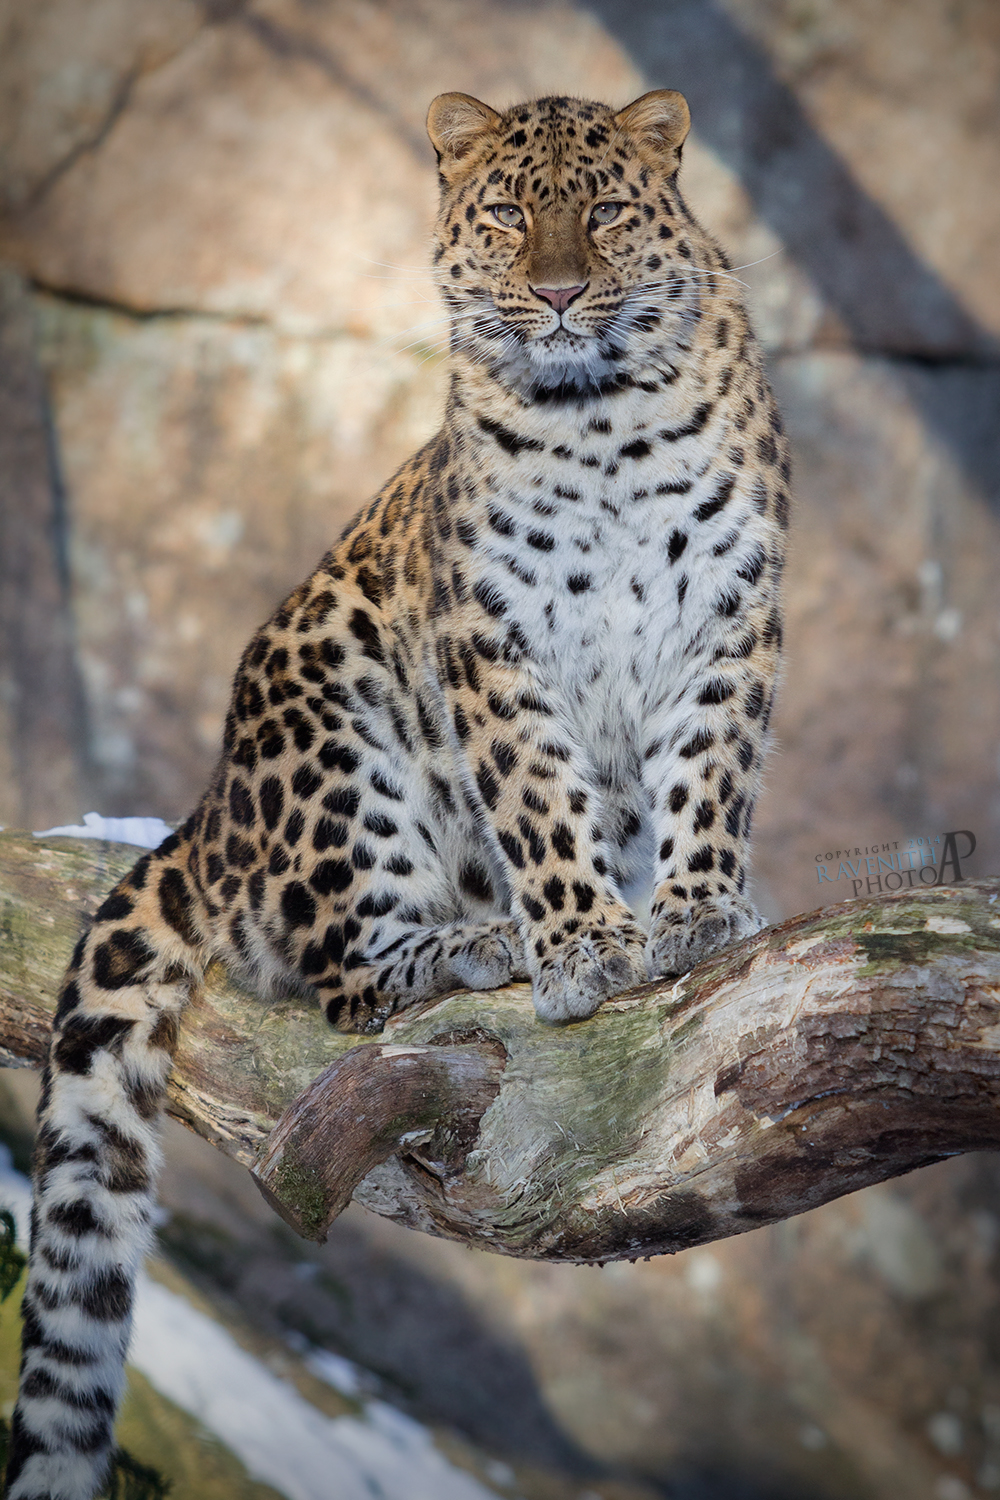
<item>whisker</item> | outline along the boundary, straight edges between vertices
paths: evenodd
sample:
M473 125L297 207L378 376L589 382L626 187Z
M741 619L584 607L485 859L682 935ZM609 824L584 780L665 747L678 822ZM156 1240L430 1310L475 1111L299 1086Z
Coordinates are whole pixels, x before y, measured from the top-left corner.
M432 329L446 324L449 320L443 318L428 321L427 323L414 325L406 329L388 335L377 341L375 347L380 348L411 335L417 335L413 342L419 342L421 333L426 330L429 334ZM396 352L401 352L411 345L402 345Z
M446 326L455 326L451 319L437 319L422 325L415 325L398 333L381 340L376 347L380 347L390 343L395 339L403 338L411 334L417 335L410 344L404 345L395 352L400 352L416 343L422 342L425 338L434 336L432 330Z
M702 268L686 267L683 272L678 271L675 276L641 283L638 287L630 289L629 295L641 291L651 290L662 287L676 287L679 281L683 286L686 277L694 280L698 278L717 278L730 281L744 287L748 285L729 272L715 271Z
M408 281L421 280L430 280L434 285L442 286L446 284L440 279L435 279L434 274L426 270L422 273L406 276L395 276L357 271L353 273L357 277L365 279L374 279L397 284Z
M353 258L362 262L394 270L423 272L425 274L429 271L430 267L426 265L419 268L398 265L394 263L384 262L356 254Z
M418 304L431 305L437 305L437 299L430 297L418 297L414 298L402 299L377 303L379 310L407 306L413 306Z
M703 270L698 268L691 268L689 274L694 277L715 278L726 280L743 287L749 289L749 284L743 281L729 272L707 270Z
M761 264L781 254L782 250L780 248L753 262L747 263L743 265L730 268L733 271L737 271L750 268Z
M401 346L392 352L399 353L403 353L413 348L427 343L430 336L419 335L408 343ZM389 340L383 340L375 347L380 347L391 341ZM439 320L438 324L432 326L438 326L442 322L448 321L446 320ZM398 338L406 335L397 335ZM413 332L412 329L405 332Z
M442 324L458 321L467 321L482 315L476 311L460 313L441 313L437 316L410 325L406 328L387 335L380 342L384 343L396 338L403 337L410 333Z
M417 351L421 365L450 351L454 354L502 362L525 350L531 341L534 308L510 307L501 319L488 292L465 289L459 297L453 285L430 268L421 269L357 257L396 276L359 273L372 279L400 281L422 279L444 298L444 310L437 316L420 321L379 340L376 347L393 347L396 354ZM608 331L612 338L631 338L644 315L666 315L684 346L714 305L730 303L736 287L749 288L734 272L758 265L780 253L776 251L756 261L730 269L691 265L671 265L667 274L622 291L619 309L609 318ZM418 295L381 304L381 308L436 305L435 295ZM614 132L602 161L607 157L620 133ZM664 306L663 291L670 292L669 305ZM672 368L665 348L661 357Z

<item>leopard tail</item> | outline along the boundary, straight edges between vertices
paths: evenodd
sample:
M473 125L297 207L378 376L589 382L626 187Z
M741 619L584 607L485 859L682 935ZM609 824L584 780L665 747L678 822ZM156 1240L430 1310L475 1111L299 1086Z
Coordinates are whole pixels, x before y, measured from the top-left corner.
M112 1448L112 1427L123 1387L136 1278L150 1243L155 1180L160 1162L158 1119L177 1041L181 1010L208 963L208 936L203 904L188 867L189 825L139 862L103 903L89 931L79 940L61 990L39 1108L28 1280L24 1298L20 1394L13 1419L6 1481L8 1500L92 1500L106 1479Z

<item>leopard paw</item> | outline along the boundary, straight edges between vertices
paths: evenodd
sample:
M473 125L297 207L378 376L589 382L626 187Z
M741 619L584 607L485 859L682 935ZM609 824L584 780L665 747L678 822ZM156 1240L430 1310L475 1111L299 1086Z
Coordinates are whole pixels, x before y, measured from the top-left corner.
M646 947L646 956L650 977L671 976L686 973L698 963L723 948L759 931L765 924L752 905L736 893L719 895L688 904L670 897L658 912L655 907L650 935Z
M533 1000L539 1019L552 1023L584 1018L593 1014L604 1000L644 982L647 976L643 950L645 935L635 923L625 923L615 926L597 926L578 932L549 949L533 976Z
M499 988L515 981L528 978L523 943L516 924L511 920L494 922L487 927L476 927L465 941L448 947L447 963L455 983L473 990L486 990Z

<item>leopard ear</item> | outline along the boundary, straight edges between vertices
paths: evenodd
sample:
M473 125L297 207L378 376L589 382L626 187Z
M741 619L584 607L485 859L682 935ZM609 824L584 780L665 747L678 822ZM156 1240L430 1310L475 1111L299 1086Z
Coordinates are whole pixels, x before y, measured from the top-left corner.
M690 114L686 99L677 91L664 89L648 92L617 113L614 119L621 130L648 143L658 153L671 153L679 159L680 151L690 128Z
M472 151L480 137L498 125L501 117L486 104L466 94L453 92L439 95L431 103L427 117L427 131L438 158L441 171L445 174Z

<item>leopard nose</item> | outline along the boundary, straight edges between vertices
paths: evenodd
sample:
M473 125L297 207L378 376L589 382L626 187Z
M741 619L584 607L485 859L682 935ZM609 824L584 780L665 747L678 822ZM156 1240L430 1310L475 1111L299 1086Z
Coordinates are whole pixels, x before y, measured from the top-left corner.
M554 288L532 287L534 294L548 302L556 312L561 313L585 290L589 283L575 286Z

